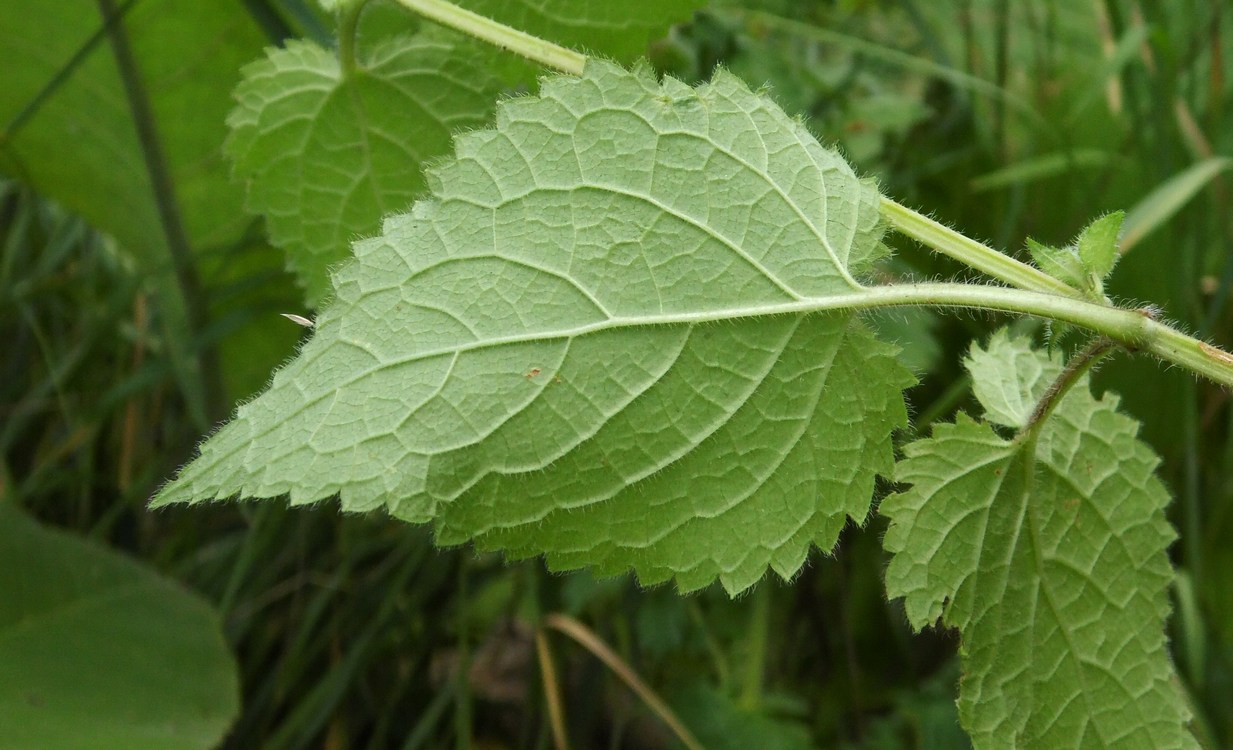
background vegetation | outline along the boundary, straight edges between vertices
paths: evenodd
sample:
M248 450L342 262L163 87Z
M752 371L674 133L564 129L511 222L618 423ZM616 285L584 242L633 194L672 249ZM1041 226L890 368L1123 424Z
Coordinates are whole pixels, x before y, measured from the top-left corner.
M880 521L846 531L835 557L818 556L791 585L771 579L732 602L716 587L685 599L669 589L640 590L629 580L547 575L540 564L432 548L428 531L376 516L342 517L329 505L291 511L273 503L146 512L145 499L190 453L195 442L293 352L299 330L276 313L310 311L260 222L247 215L221 150L240 66L290 37L328 41L333 22L300 0L258 0L221 7L170 0L98 4L123 18L154 114L133 112L97 8L66 1L0 9L5 90L0 93L0 327L0 503L143 561L213 603L239 667L241 710L224 746L284 748L548 747L551 740L534 639L545 613L562 613L585 623L670 704L707 747L952 747L966 744L954 712L955 640L946 633L910 634L900 604L884 600ZM967 0L955 3L764 0L708 6L649 47L653 65L688 82L704 80L719 64L760 85L896 198L1011 252L1031 238L1063 244L1096 215L1119 208L1158 213L1160 230L1132 240L1109 288L1116 297L1152 302L1193 331L1226 347L1233 342L1233 214L1225 170L1233 153L1232 13L1221 0L1156 3L1127 0ZM1096 374L1096 390L1116 390L1164 461L1159 472L1176 497L1170 516L1179 530L1172 649L1199 718L1199 734L1216 748L1233 742L1233 459L1228 392L1124 355ZM669 747L674 741L653 713L587 650L553 630L545 633L562 678L569 732L577 747ZM970 344L1003 320L925 312L879 316L882 331L900 340L922 382L908 393L917 431L972 404L959 359ZM885 274L928 278L954 273L948 262L905 245ZM363 23L374 38L409 24L402 11L375 3ZM161 146L166 182L149 179L135 144L154 137ZM17 565L0 574L0 615L29 571ZM145 118L157 132L132 131Z

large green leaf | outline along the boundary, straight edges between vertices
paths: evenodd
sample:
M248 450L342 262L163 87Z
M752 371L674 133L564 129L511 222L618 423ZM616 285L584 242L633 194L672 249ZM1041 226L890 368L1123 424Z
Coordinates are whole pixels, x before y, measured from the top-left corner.
M504 102L496 129L461 136L455 158L429 174L433 198L386 222L384 237L356 245L357 261L337 273L337 301L321 314L314 338L263 394L203 446L201 456L160 492L155 504L236 496L289 498L299 504L339 495L346 510L381 508L412 522L435 520L439 541L454 545L470 538L519 556L545 552L554 567L593 565L606 574L634 567L646 583L675 577L682 589L698 588L719 577L732 592L750 586L769 566L786 577L798 571L812 543L829 550L847 518L867 515L874 476L891 466L890 432L907 420L900 391L912 378L851 313L784 314L862 288L855 279L879 250L878 192L764 97L725 73L700 89L593 61L584 77L547 79L541 96Z
M43 528L20 513L0 503L0 623L0 747L57 750L173 750L215 747L239 709L237 673L222 637L219 616L205 601L132 561L68 535Z
M1033 440L1010 440L962 415L956 423L937 426L932 437L908 445L895 477L912 489L887 498L879 509L892 520L884 545L894 555L886 575L889 596L904 597L908 618L917 629L941 622L960 629L964 676L960 685L960 716L977 747L1171 748L1196 746L1184 725L1188 717L1165 646L1164 621L1169 611L1166 591L1173 574L1165 551L1175 534L1163 516L1169 495L1153 473L1158 459L1136 436L1138 424L1117 411L1117 397L1092 398L1084 382L1067 394ZM987 350L974 350L968 367L979 382L1000 366L1003 385L1020 371L1020 393L1040 395L1038 373L1057 367L1045 354L1032 354L1028 343L998 335ZM1030 412L989 388L976 390L985 408L1022 426ZM1038 367L1021 368L1025 357L1037 357Z

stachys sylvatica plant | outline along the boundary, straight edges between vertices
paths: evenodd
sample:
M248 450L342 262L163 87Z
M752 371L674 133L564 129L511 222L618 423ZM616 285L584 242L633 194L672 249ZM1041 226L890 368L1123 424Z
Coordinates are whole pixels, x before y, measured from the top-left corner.
M867 519L877 476L899 483L876 511L889 517L887 593L902 598L913 627L957 627L961 637L960 717L978 747L1194 747L1187 709L1165 645L1172 529L1163 515L1170 496L1153 473L1158 460L1113 395L1093 396L1086 373L1103 358L1126 350L1145 353L1225 385L1233 384L1233 357L1169 326L1152 308L1126 308L1107 298L1103 283L1117 259L1121 213L1098 218L1067 248L1032 244L1033 267L998 253L892 201L763 94L724 71L698 87L564 49L445 3L404 0L405 5L451 27L562 71L540 81L536 95L495 100L514 76L475 48L460 56L456 42L432 30L358 51L352 39L361 3L341 3L338 51L296 42L248 68L227 146L250 197L320 308L310 342L155 496L154 505L248 498L310 503L336 497L347 512L383 511L412 523L432 523L438 542L545 558L550 569L591 568L603 575L632 570L644 585L672 581L685 593L717 581L736 595L771 570L789 579L815 547L830 551L846 522ZM1002 331L973 346L965 362L982 414L962 415L895 450L893 435L909 424L902 394L914 378L863 320L865 310L911 305L1003 311L1045 318L1087 332L1091 340L1066 359ZM881 239L889 228L986 274L991 283L873 283L872 268L890 251Z

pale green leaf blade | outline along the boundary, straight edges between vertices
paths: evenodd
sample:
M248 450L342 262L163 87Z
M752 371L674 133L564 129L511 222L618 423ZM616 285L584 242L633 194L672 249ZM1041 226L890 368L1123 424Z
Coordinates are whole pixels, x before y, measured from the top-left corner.
M989 172L972 179L969 184L971 191L977 193L1025 185L1043 180L1071 174L1080 170L1106 168L1116 157L1116 153L1103 149L1068 149L1027 159Z
M329 269L349 257L352 240L379 233L381 216L405 209L424 190L423 167L426 161L446 154L454 131L479 127L489 120L499 84L486 70L485 56L455 44L453 37L435 33L384 39L363 52L355 70L345 73L334 54L311 42L294 41L245 68L245 79L235 92L240 104L227 120L233 131L226 147L237 175L248 181L248 210L265 215L272 241L287 251L288 261L307 291L310 304L318 304L330 293Z
M1087 271L1098 280L1102 280L1108 276L1118 259L1118 240L1126 214L1121 211L1115 211L1093 221L1082 231L1077 241L1078 253Z
M1057 351L1044 355L1031 349L1022 339L1012 339L1007 330L1003 328L994 333L985 348L973 343L965 360L965 367L972 374L973 392L984 410L987 421L1013 428L1021 428L1027 425L1035 406L1051 383L1061 374L1064 366Z
M66 534L45 528L0 502L0 664L0 745L11 748L78 748L85 750L204 750L217 746L240 709L237 668L224 642L219 614L205 601L133 561Z
M889 596L904 597L908 617L916 629L941 621L960 630L964 675L960 687L960 715L977 748L1196 748L1185 723L1189 718L1166 650L1164 623L1169 611L1167 590L1173 574L1165 551L1175 536L1163 513L1169 496L1153 472L1158 460L1136 437L1138 424L1117 411L1117 398L1094 399L1081 383L1065 397L1041 431L1031 456L1032 441L1010 441L963 415L954 425L939 425L931 438L909 444L895 477L912 489L885 499L880 510L892 520L884 545L894 555L886 575Z
M386 222L384 237L356 245L356 261L337 273L337 302L320 314L313 339L258 400L246 405L158 497L157 502L288 495L297 504L339 495L346 510L385 508L408 521L436 520L440 541L456 544L469 538L519 555L546 552L553 567L595 566L607 573L634 567L648 583L674 577L683 588L697 588L718 577L733 592L750 586L769 566L785 576L797 572L812 544L828 550L847 517L865 518L875 475L891 466L891 430L907 421L900 392L912 378L851 314L779 315L785 304L861 291L854 278L879 251L878 193L768 100L726 73L699 89L593 61L585 77L547 79L539 97L505 101L494 129L460 137L456 158L429 173L433 198Z

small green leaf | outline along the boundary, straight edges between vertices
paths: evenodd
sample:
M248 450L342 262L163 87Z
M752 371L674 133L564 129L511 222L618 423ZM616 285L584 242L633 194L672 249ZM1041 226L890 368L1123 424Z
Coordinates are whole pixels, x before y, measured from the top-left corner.
M1007 330L1003 328L994 333L987 346L982 348L974 342L965 361L966 368L972 375L974 394L985 411L985 420L1017 429L1027 425L1037 403L1050 385L1062 372L1064 365L1058 353L1042 354L1024 345L1022 339L1012 339Z
M337 272L337 300L318 315L313 339L263 394L203 446L200 457L159 493L155 503L288 495L298 505L339 495L345 510L385 509L412 522L434 521L441 544L476 543L521 557L546 553L553 568L593 566L603 575L634 568L646 584L674 578L682 589L697 589L718 578L733 593L751 585L770 567L785 577L797 573L813 544L829 550L849 517L862 521L868 512L875 475L891 468L891 431L907 422L901 391L913 378L852 313L784 314L782 305L861 292L857 278L881 250L877 190L767 99L726 73L698 89L592 60L584 77L545 79L540 96L509 100L499 107L496 129L469 133L457 140L457 156L429 173L433 197L386 221L383 237L356 245L356 261Z
M272 241L287 251L289 264L305 287L310 304L319 304L330 292L329 270L350 256L350 244L356 237L377 234L382 215L405 209L424 190L423 163L446 153L456 130L478 127L488 122L500 84L486 72L485 56L467 46L457 47L454 36L435 32L382 40L364 52L355 69L346 73L332 52L310 42L292 41L283 49L269 49L266 58L244 68L244 80L235 91L239 104L227 121L233 131L226 147L237 175L248 181L248 210L265 215Z
M1096 283L1102 282L1112 270L1118 259L1118 238L1125 216L1124 211L1115 211L1093 221L1082 231L1077 240L1078 253L1085 269L1094 279Z
M1059 248L1042 244L1028 237L1026 241L1029 252L1040 269L1051 276L1077 289L1086 290L1088 285L1088 277L1083 264L1075 248L1071 247Z
M1186 726L1189 716L1166 650L1164 623L1169 611L1167 588L1174 577L1165 551L1175 536L1163 513L1170 497L1153 472L1159 460L1136 436L1139 424L1117 411L1117 397L1092 398L1085 381L1074 386L1032 440L1009 440L965 416L936 428L932 437L907 444L895 478L912 489L886 498L880 508L891 520L884 547L894 555L886 574L888 595L903 598L910 623L919 630L938 621L959 629L964 676L960 684L959 713L977 748L1197 748ZM993 358L1010 354L1021 365L1031 352L1026 341L1001 338L988 351L973 354L973 375L978 382L992 375L996 385L984 393L1004 394L1012 367L996 368ZM1019 384L1022 404L1038 393L1041 373L1057 366L1054 359L1037 353L1038 363ZM1025 411L1000 394L992 400L999 412L1010 408L1017 421Z
M8 748L72 748L142 750L205 750L219 744L239 709L238 680L235 665L223 639L219 615L205 601L133 561L69 535L44 528L7 505L0 505L0 633L0 746Z

